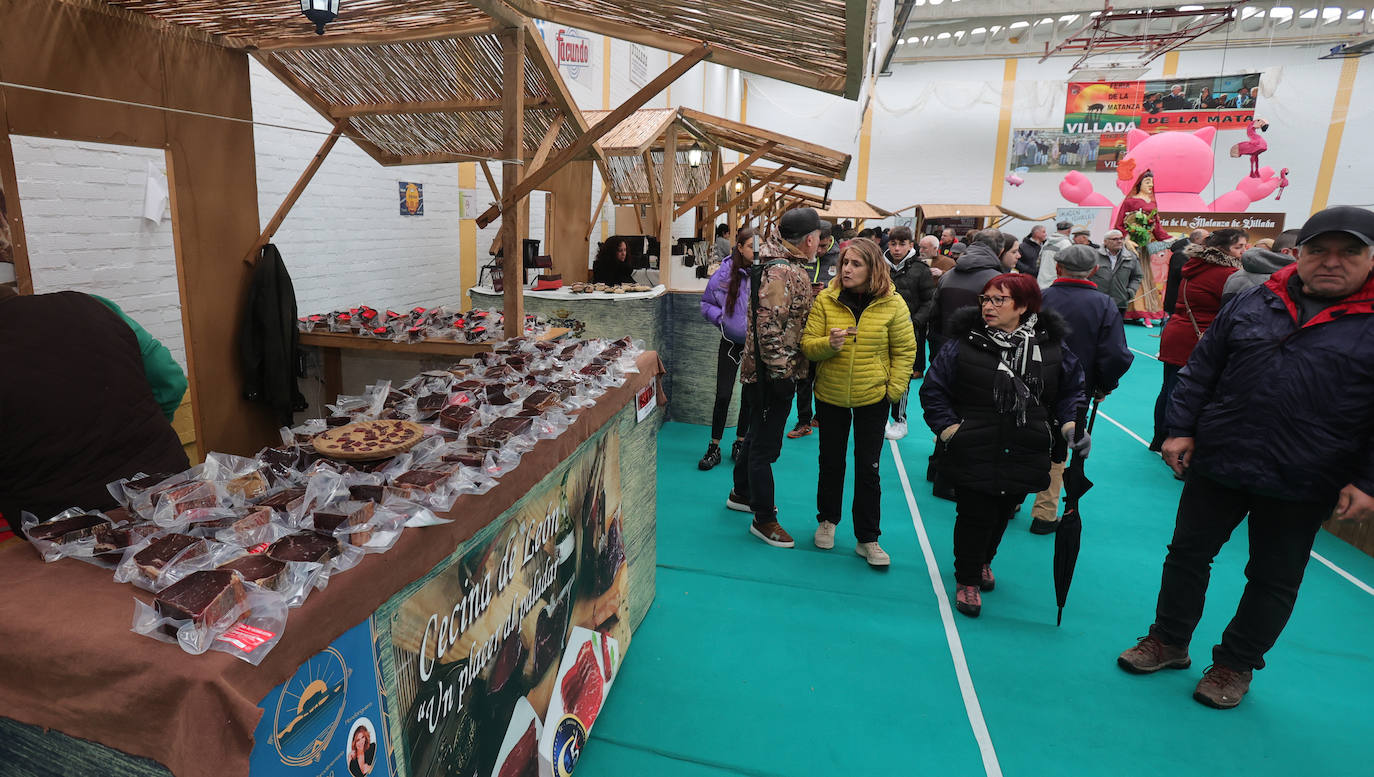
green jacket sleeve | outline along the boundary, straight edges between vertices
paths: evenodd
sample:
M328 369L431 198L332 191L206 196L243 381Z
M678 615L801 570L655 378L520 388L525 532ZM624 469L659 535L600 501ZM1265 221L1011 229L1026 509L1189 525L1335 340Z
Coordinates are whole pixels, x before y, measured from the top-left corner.
M168 421L172 420L188 387L186 376L172 357L168 349L125 313L114 302L97 295L91 295L122 319L134 332L138 342L147 380L154 397Z

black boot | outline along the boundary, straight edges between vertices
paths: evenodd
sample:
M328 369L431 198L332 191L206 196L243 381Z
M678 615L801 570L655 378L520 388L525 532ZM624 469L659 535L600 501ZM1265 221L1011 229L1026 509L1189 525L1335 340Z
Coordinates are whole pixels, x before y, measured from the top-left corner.
M710 470L721 462L721 452L718 444L712 441L708 446L706 453L700 460L698 464L698 468L703 471Z

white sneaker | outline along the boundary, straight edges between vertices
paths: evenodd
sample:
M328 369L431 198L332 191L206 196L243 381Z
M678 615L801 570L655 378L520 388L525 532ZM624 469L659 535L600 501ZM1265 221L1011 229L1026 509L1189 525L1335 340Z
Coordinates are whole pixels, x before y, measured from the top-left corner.
M835 540L836 524L826 521L820 521L814 535L814 542L816 547L827 550L833 548Z
M870 566L877 567L887 567L890 563L890 557L880 546L878 542L859 543L856 546L856 553L865 558Z
M891 440L899 440L904 438L908 432L907 422L901 421L896 422L888 422L885 429L885 438Z

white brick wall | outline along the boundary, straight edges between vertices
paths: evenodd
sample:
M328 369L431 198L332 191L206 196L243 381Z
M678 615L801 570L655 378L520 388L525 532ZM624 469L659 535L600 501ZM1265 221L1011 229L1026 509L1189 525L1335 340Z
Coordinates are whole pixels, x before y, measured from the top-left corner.
M401 309L419 305L458 304L460 289L458 194L458 169L456 164L384 168L345 138L337 144L273 238L292 277L301 314L324 312L360 304ZM255 136L260 222L265 226L324 140L324 135L257 126ZM260 121L328 132L329 124L256 62L250 62L254 116ZM399 214L398 181L423 182L425 216L404 217Z
M35 291L39 293L74 290L97 294L112 300L167 347L176 361L185 369L185 352L170 212L159 225L141 218L148 161L165 172L165 154L160 150L18 136L11 136Z

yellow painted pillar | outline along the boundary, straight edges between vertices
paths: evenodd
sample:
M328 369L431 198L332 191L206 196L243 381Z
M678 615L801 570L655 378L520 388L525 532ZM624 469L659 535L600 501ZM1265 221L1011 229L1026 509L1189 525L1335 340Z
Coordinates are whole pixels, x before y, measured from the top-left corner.
M1176 77L1177 72L1179 52L1177 50L1166 53L1163 62L1163 70L1162 74L1165 79Z
M856 200L867 200L867 191L870 156L873 104L870 94L870 99L864 111L861 124L858 165L857 164Z
M460 251L459 255L460 275L460 296L462 309L466 311L472 307L468 292L476 283L478 261L477 248L477 227L475 219L460 219ZM474 191L476 187L476 163L459 163L458 172L460 189L467 191Z
M1327 207L1336 163L1342 140L1344 127L1347 119L1351 97L1360 62L1360 58L1351 58L1343 60L1324 149L1317 177L1311 209L1312 214Z
M1015 83L1018 59L1006 59L1004 66L1004 73L998 129L996 140L994 168L989 203L995 206L1001 205L1007 172L1007 160L1015 92Z

